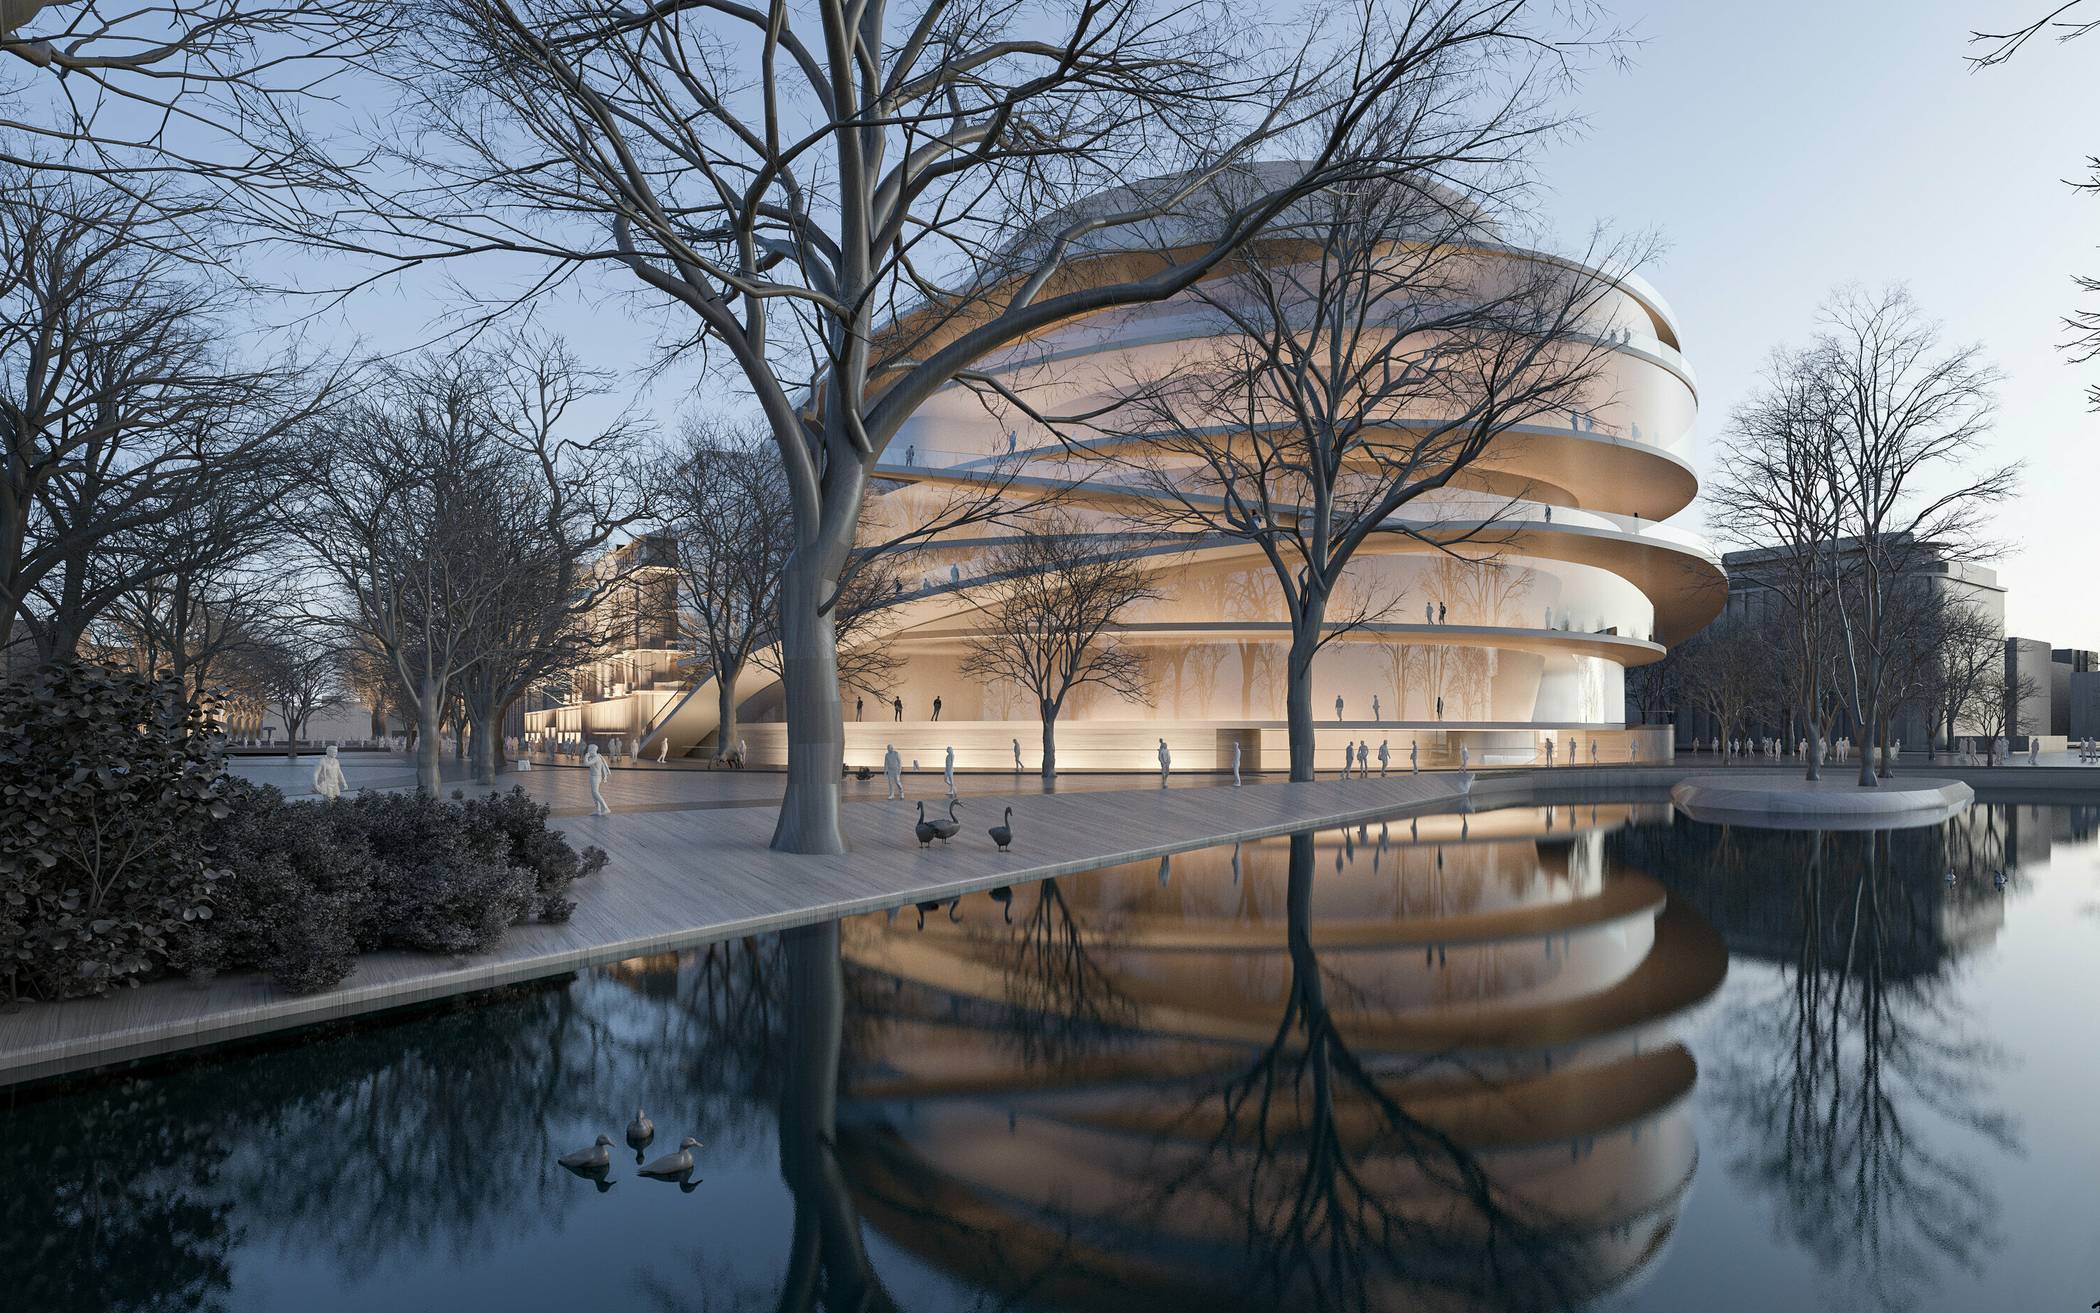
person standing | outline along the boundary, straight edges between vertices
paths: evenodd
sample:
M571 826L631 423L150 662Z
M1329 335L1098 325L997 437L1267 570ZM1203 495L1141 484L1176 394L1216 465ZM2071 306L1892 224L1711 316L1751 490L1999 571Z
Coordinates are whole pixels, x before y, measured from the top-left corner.
M932 721L938 723L940 719L943 704L940 696L936 695L932 702Z
M1419 774L1419 745L1418 740L1410 740L1410 774Z
M1444 712L1444 698L1440 695L1436 697L1435 706L1436 719L1441 722Z
M953 800L957 797L954 779L954 771L955 757L952 745L946 748L943 773L944 782L949 799Z
M1377 723L1382 721L1382 712L1380 698L1375 692L1371 699L1371 703L1373 714L1373 722Z
M312 782L313 791L328 801L335 801L341 796L346 784L336 745L331 744L326 748L315 769Z
M1236 738L1233 744L1232 765L1234 788L1242 787L1241 769L1242 745Z
M1387 778L1390 760L1389 741L1382 739L1377 751L1377 755L1380 767L1380 775L1381 779Z
M1167 789L1171 766L1171 755L1165 738L1160 738L1158 742L1158 758L1160 769L1160 788Z
M862 720L864 705L864 697L857 694L855 702L855 719L857 723Z
M611 813L602 791L603 785L610 772L610 763L606 757L600 754L595 743L590 743L586 749L584 759L590 790L594 800L594 815L603 816Z
M1012 748L1015 772L1019 774L1023 769L1021 750L1016 737L1012 741Z
M1357 753L1359 778L1368 780L1368 769L1370 757L1370 749L1367 740L1359 740L1357 746Z
M903 707L901 695L893 697L893 721L900 724L902 720Z
M1549 736L1545 739L1544 747L1546 763L1549 768L1555 764L1555 741Z
M1335 701L1335 707L1338 723L1343 721L1344 717L1344 700L1342 695L1337 694Z
M1344 753L1344 765L1340 774L1340 778L1347 779L1354 766L1354 757L1355 747L1353 742L1345 740Z
M900 755L892 744L886 744L883 767L887 787L886 800L900 800L905 797L901 781L902 764Z
M1436 623L1441 626L1445 623L1447 613L1445 604L1440 601L1436 607Z
M660 738L659 760L659 764L663 764L667 761L668 753L668 736L666 735Z

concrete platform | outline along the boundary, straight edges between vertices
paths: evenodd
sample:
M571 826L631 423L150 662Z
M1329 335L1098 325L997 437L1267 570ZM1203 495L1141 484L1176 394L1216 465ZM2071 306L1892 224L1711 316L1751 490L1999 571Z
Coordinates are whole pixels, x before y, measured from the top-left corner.
M1974 789L1959 780L1919 776L1895 776L1872 788L1861 788L1852 775L1810 782L1794 774L1729 772L1696 775L1680 780L1671 788L1671 802L1695 820L1751 825L1767 828L1864 830L1906 828L1937 823L1963 811L1974 801Z

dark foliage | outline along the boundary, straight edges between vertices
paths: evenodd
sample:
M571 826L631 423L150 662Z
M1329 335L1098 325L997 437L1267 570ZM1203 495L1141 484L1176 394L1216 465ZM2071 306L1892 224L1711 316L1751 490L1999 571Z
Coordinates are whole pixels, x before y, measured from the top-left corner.
M187 940L176 965L193 970L264 969L287 991L309 992L334 986L351 972L359 953L391 948L465 955L488 949L510 925L528 918L562 921L575 906L563 896L573 879L600 869L606 856L594 847L579 855L546 822L547 809L519 792L470 801L442 801L422 795L369 794L333 803L289 802L274 788L228 780L225 817L210 832L214 855L228 870L217 899L220 914Z
M47 664L26 677L0 682L0 985L10 1000L96 996L137 982L161 969L185 932L210 923L220 870L209 855L206 828L223 808L216 782L220 766L210 720L186 700L178 684L88 663Z

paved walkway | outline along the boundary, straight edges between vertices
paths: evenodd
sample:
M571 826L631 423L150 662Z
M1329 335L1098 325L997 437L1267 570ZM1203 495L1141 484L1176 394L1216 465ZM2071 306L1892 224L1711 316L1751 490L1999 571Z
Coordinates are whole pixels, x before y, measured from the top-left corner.
M952 844L921 850L913 835L916 807L877 800L849 802L847 826L857 851L844 857L797 857L770 852L771 808L721 805L721 797L668 786L673 773L634 772L613 777L614 816L569 816L557 822L577 844L598 844L611 857L605 872L573 887L578 909L567 924L515 926L495 950L468 959L409 953L369 954L343 986L312 996L286 996L261 975L239 974L202 982L166 980L98 1000L27 1006L0 1017L0 1086L431 1000L701 943L1269 835L1452 806L1460 793L1456 774L1226 787L1130 788L1127 776L1116 791L991 794L964 798L958 812L964 828ZM539 797L580 805L589 795L579 772L537 770L518 780ZM985 832L1014 806L1014 850L999 854ZM769 780L776 799L781 777L747 773L742 780Z

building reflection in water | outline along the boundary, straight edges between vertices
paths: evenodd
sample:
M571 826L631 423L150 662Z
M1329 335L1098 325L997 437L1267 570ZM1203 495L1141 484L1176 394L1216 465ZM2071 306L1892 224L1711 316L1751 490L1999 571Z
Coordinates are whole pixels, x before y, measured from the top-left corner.
M1606 864L1602 833L1633 818L1626 807L1423 818L1416 839L1370 826L1177 857L1164 884L1150 862L1015 890L1010 908L966 898L959 921L866 918L845 926L842 946L856 1000L838 1112L837 1157L856 1211L881 1234L976 1289L1056 1307L1564 1308L1627 1280L1665 1244L1697 1160L1688 1105L1695 1064L1671 1033L1671 1020L1715 990L1727 969L1722 941L1650 876Z

